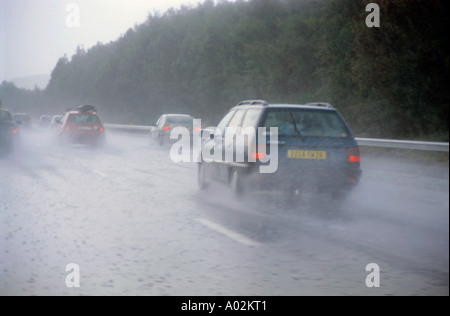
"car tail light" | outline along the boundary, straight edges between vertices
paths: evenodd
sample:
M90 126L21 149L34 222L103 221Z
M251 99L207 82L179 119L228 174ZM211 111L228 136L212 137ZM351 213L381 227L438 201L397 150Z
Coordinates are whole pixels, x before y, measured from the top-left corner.
M258 160L262 160L265 156L266 155L262 152L255 152L251 154L251 158Z
M19 128L15 126L13 128L12 126L8 132L10 134L17 134L19 132Z
M263 160L266 156L266 146L261 144L253 144L252 146L251 144L250 154L250 158L253 160Z
M168 126L164 126L162 129L166 131L170 129L170 127Z
M104 130L104 128L102 127L98 130L101 132L105 131Z
M359 164L360 162L360 155L359 148L357 147L350 147L352 148L347 148L347 158L348 162L354 164L352 163Z
M64 129L67 131L71 130L70 129L70 127L68 126Z

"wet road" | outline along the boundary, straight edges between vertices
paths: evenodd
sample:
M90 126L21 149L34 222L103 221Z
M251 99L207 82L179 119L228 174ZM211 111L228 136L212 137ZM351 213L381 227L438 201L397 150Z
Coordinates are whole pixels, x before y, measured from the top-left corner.
M41 132L23 136L22 148L15 156L0 159L0 295L290 295L449 295L449 164L430 165L362 156L364 173L361 184L341 207L327 202L319 208L288 209L279 201L233 200L227 189L219 185L206 193L198 191L196 181L196 165L192 163L174 164L169 158L168 152L150 144L147 137L109 134L105 148L97 149L84 146L59 147L51 135ZM80 270L80 287L66 287L66 265L76 263ZM368 288L366 266L375 262L380 268L380 288Z

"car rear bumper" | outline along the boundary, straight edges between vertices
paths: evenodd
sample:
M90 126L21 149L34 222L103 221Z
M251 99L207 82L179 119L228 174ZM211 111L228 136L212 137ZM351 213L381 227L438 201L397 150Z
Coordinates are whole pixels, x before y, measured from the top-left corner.
M252 168L248 170L245 179L246 185L253 190L279 192L283 192L289 194L296 192L326 193L337 194L350 191L357 186L362 176L362 172L360 168L348 168L338 170L332 169L315 169L279 170L272 174L265 174L259 173L257 168Z
M65 141L73 143L84 144L96 144L104 141L105 139L105 135L104 133L98 134L76 133L71 133L69 134L63 134L63 137Z

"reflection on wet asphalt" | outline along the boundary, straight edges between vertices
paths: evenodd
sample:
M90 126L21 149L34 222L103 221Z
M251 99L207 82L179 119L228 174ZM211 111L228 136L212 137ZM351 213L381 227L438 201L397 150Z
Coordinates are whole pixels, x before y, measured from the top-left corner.
M192 163L176 164L170 161L168 151L150 143L147 137L115 134L108 134L107 144L101 149L78 145L59 147L50 133L40 132L23 136L21 149L12 156L0 159L0 295L448 295L449 218L448 165L434 166L407 164L374 157L363 157L364 174L361 184L342 205L325 200L319 205L286 205L282 199L254 196L238 200L233 198L227 187L216 183L207 193L197 190L197 166ZM373 261L381 267L381 288L366 288L366 266ZM71 262L80 266L80 288L66 287L66 266Z

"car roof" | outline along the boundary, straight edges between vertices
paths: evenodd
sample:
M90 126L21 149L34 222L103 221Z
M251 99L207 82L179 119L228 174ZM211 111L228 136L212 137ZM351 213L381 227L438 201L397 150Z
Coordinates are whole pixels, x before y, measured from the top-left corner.
M87 111L89 112L73 111L68 111L67 114L75 114L90 115L97 115L97 112L93 112Z
M318 103L298 104L277 103L271 104L268 103L264 104L249 104L237 105L231 109L234 109L232 110L241 109L250 109L254 108L259 109L281 109L285 108L296 109L309 109L329 111L335 111L336 109L332 107L329 103L317 102Z
M169 117L184 117L189 118L193 117L191 115L183 114L164 114L164 116Z
M334 109L330 107L314 105L310 104L271 104L267 107L274 108L292 108L311 109L328 110L332 109L333 111Z

